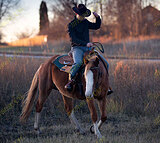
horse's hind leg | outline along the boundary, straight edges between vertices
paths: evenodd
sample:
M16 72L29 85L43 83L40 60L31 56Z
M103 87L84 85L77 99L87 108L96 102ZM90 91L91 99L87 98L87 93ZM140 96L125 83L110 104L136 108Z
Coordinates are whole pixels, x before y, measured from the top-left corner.
M50 68L48 67L49 66L44 64L41 69L39 73L39 94L38 99L36 105L36 112L35 117L34 128L39 134L39 126L40 114L42 110L43 106L43 105L45 102L50 93L53 88L53 83L51 79L50 72Z
M39 96L36 104L36 112L35 117L34 128L36 132L37 130L38 135L40 133L39 124L40 118L40 114L42 110L43 106L43 105L45 102L51 91L52 90L41 90L40 88L39 92Z
M79 123L74 114L73 105L73 99L69 98L65 96L62 96L63 98L65 109L71 121L71 123L73 123L76 127L77 131L81 133L81 134L85 134L85 132L81 127Z

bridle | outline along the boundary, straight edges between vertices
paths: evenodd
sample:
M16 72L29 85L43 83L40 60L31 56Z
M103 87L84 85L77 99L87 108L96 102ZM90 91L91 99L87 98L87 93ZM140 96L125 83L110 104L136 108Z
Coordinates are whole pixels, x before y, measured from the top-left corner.
M90 70L95 70L98 76L97 75L95 87L97 90L99 87L99 83L100 85L99 80L101 76L102 78L102 73L99 67L91 67Z
M98 74L98 76L96 80L97 80L95 86L95 90L99 88L99 86L100 82L99 84L100 79L99 81L100 77L102 77L102 73L100 69L101 68L94 66L96 67L91 67L90 70L96 70L96 71ZM98 55L99 52L95 49L97 49L101 52L104 53L104 49L102 44L98 42L93 42L92 45L93 43L93 48L95 52L95 54L99 57ZM102 62L105 66L104 62L99 58L99 60L102 61Z

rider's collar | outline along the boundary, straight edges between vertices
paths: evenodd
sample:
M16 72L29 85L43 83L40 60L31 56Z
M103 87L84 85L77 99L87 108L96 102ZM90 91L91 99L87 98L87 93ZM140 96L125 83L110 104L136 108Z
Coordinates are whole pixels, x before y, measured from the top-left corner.
M80 22L84 21L85 19L85 18L82 20L77 19L76 15L75 17L75 21L76 20Z

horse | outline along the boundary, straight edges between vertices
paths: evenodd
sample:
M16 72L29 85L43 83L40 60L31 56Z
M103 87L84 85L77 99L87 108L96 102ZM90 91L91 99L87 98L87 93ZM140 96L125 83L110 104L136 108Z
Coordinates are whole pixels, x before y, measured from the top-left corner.
M40 131L39 126L40 114L42 110L44 104L47 98L52 90L53 89L57 90L58 89L62 96L64 104L65 109L70 119L72 124L74 124L77 131L82 134L86 134L84 130L80 125L74 114L73 99L75 99L86 100L90 113L93 124L90 129L90 131L94 133L97 138L102 138L102 136L100 132L100 128L107 118L106 113L106 95L109 87L108 72L102 60L96 56L91 57L90 60L85 60L85 64L84 62L85 67L84 72L81 77L82 81L83 87L82 89L86 96L82 96L81 91L74 87L72 91L68 91L65 87L65 86L68 82L69 74L60 70L53 62L61 55L55 55L49 59L44 63L40 65L34 76L29 90L28 91L26 98L23 103L22 114L21 112L20 121L22 122L26 122L31 112L36 98L37 93L36 95L37 90L39 90L39 95L37 100L36 101L36 111L35 116L34 129L39 133ZM100 120L98 122L97 116L97 112L95 106L95 100L99 101L98 102L98 106L100 110L101 116ZM91 98L86 98L86 97L90 97Z

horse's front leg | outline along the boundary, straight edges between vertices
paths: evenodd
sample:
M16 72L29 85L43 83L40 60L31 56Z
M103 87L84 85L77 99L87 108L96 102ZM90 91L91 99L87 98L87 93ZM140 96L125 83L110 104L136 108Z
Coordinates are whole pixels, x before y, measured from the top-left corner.
M100 129L102 125L106 120L107 119L106 112L106 97L104 97L100 100L98 100L98 103L101 114L101 118L98 123L98 129ZM93 132L94 134L94 126L91 126L90 130L92 134Z
M71 123L75 125L77 131L81 133L81 134L85 134L85 132L81 127L79 123L74 114L73 105L73 99L69 98L65 96L62 96L63 98L65 109L71 121Z
M91 99L87 99L87 103L89 108L92 120L94 128L94 132L95 134L98 138L102 138L102 136L98 128L98 126L100 126L98 122L97 124L97 114L96 109L94 104L94 100L92 97Z
M98 127L100 130L100 128L104 122L105 122L107 118L106 113L106 97L105 96L100 100L98 102L99 107L101 114L101 119L98 123Z

